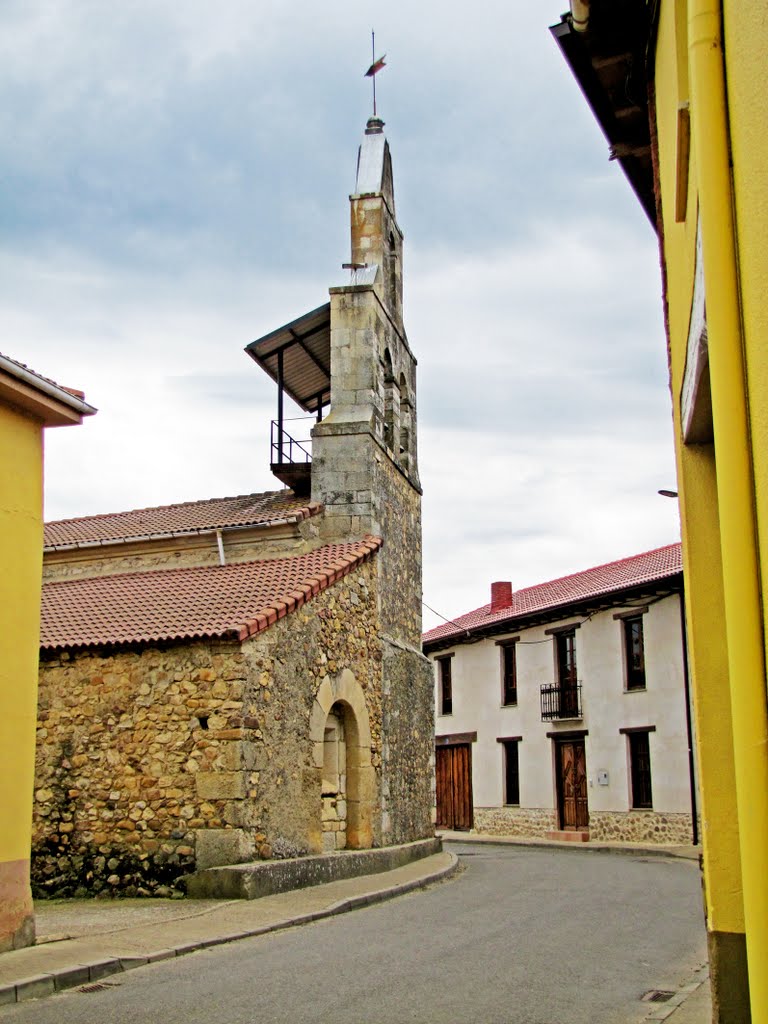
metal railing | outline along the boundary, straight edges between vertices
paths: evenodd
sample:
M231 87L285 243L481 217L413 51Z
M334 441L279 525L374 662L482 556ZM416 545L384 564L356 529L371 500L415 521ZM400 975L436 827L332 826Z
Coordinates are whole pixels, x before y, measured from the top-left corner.
M582 709L582 685L578 683L574 685L541 685L541 715L542 721L569 719L579 719L583 718Z
M280 427L278 421L274 420L271 423L271 464L300 463L310 463L312 459L311 448L311 438L297 440Z

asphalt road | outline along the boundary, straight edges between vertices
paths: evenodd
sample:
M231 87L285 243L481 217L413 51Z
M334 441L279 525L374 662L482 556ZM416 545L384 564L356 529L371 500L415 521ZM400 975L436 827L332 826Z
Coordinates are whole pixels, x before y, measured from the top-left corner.
M73 990L43 1000L1 1008L2 1024L132 1024L139 1021L171 1024L386 1024L472 1022L476 1024L627 1024L641 1020L654 1006L640 999L648 990L679 988L707 958L698 866L692 861L584 851L455 845L466 869L452 880L392 901L309 925L200 952L106 979L96 991Z

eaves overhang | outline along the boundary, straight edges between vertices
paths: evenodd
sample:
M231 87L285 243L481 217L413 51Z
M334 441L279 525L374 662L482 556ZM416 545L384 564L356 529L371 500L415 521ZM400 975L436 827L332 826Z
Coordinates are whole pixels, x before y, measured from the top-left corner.
M654 229L657 225L648 98L647 53L651 38L652 6L649 0L590 0L588 25L580 30L575 28L570 15L563 15L560 23L549 28L609 144L610 158L618 161Z
M83 417L95 414L97 410L86 402L82 393L65 388L31 370L23 364L0 353L0 402L14 406L22 412L39 420L46 426L58 426L82 423Z

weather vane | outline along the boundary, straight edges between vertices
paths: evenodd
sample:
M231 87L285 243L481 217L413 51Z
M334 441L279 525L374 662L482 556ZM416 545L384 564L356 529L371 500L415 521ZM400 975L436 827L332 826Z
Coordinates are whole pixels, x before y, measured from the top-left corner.
M375 55L375 34L372 29L372 59L373 63L365 73L365 77L371 77L373 88L373 115L375 118L377 114L376 105L376 75L385 65L385 54L381 57L377 59Z

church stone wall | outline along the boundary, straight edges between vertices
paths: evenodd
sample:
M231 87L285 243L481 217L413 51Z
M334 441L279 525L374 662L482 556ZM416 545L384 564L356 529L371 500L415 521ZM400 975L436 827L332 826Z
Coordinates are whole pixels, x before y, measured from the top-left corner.
M434 835L433 812L434 796L433 786L434 724L432 706L433 675L428 661L418 652L384 642L384 684L383 717L385 739L382 750L382 796L384 843L391 844L408 842Z
M400 789L411 786L419 802L429 790L430 776L421 756L423 713L415 715L407 675L384 695L375 557L284 619L244 644L206 642L42 655L33 844L33 881L37 895L169 893L177 877L206 864L305 853L321 845L320 771L308 733L318 688L348 670L364 695L370 722L370 761L375 773L377 802L382 790L383 720L386 708L397 763L407 769L391 796L388 820L379 807L373 819L372 845L422 837L429 804L412 810Z
M194 868L196 830L225 825L226 800L199 797L196 784L197 773L222 771L233 755L233 742L242 735L242 705L246 666L240 646L197 643L159 648L103 650L77 654L43 655L41 662L31 877L36 895L90 895L101 892L126 894L166 893L176 877Z

